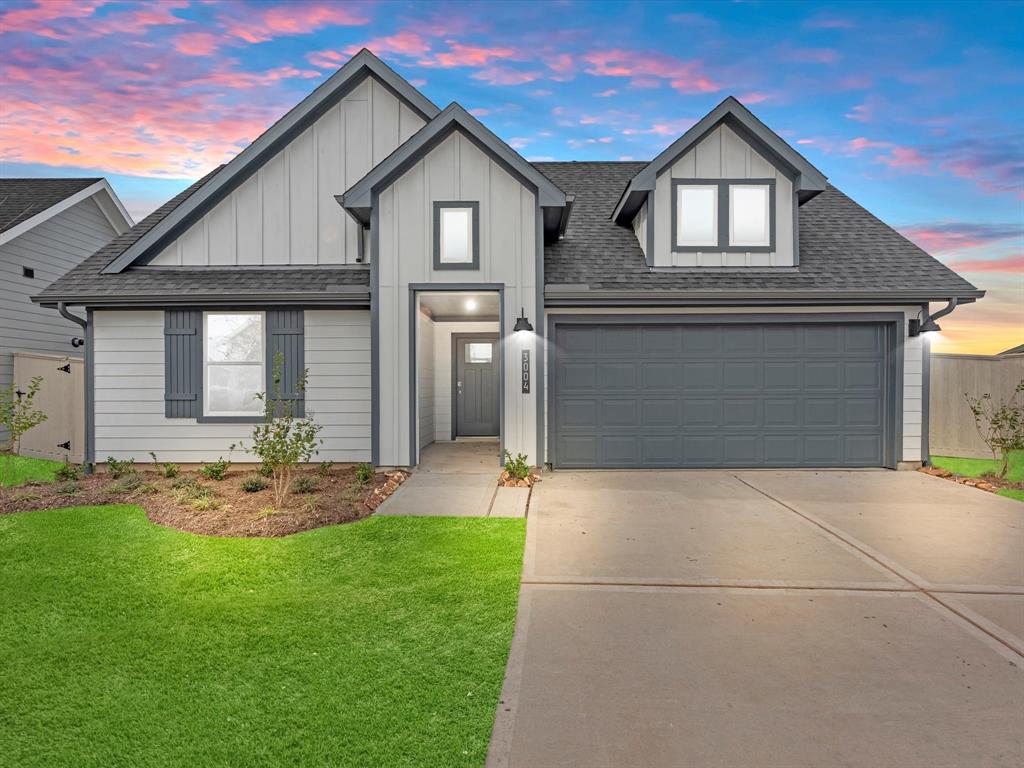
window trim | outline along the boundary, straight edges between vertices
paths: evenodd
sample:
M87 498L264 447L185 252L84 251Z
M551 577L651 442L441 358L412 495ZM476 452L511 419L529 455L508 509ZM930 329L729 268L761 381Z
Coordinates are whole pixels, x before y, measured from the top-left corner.
M671 183L671 219L670 248L672 253L773 253L776 249L777 190L775 178L732 178L712 179L706 178L682 179L672 178ZM678 245L678 191L679 186L713 186L718 188L717 220L718 224L718 244L704 246ZM731 228L731 200L730 189L732 185L741 186L767 186L769 190L769 244L765 246L735 246L730 244Z
M480 223L479 201L433 201L433 269L438 270L480 270ZM450 208L471 209L471 226L472 230L470 240L471 260L464 262L443 262L441 256L441 210Z
M721 196L718 184L693 184L673 185L674 198L673 223L675 227L673 243L681 248L703 249L704 248L717 247L720 234L719 222L721 217ZM679 218L680 186L688 187L692 189L707 190L714 194L714 203L713 236L717 242L711 243L679 243L678 239L681 234L678 227Z
M258 363L252 362L212 363L215 365L230 365L259 366L261 374L260 379L265 384L267 377L267 363L266 359L267 343L267 313L262 310L208 310L202 312L202 333L200 345L200 354L202 366L201 414L196 421L203 422L232 422L249 423L263 421L262 406L255 412L209 411L208 370L211 363L208 359L208 319L210 315L259 315L261 319L260 338L261 359Z

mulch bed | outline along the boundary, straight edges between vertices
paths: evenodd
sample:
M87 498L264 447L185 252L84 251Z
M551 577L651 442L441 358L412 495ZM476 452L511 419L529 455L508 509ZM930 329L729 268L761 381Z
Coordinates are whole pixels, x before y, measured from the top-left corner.
M956 474L948 470L937 467L922 467L917 471L937 477L950 480L957 483L996 494L1001 489L1024 490L1024 483L1008 481L993 474L988 474L981 477L969 477Z
M530 488L537 482L541 482L541 478L539 474L532 472L524 479L519 479L513 476L506 470L502 470L498 479L498 485L501 487L521 487Z
M136 469L137 487L128 489L135 481L127 483L103 473L85 477L71 483L36 483L0 490L0 515L63 507L114 504L132 504L142 506L151 522L198 534L234 537L276 537L330 525L352 522L367 516L407 478L407 472L376 472L370 482L363 484L357 480L355 466L342 466L323 472L313 469L297 470L295 477L310 477L316 484L315 490L307 493L290 493L282 509L273 509L273 493L270 488L250 493L241 489L243 479L256 476L254 472L230 472L220 481L205 479L197 472L182 472L175 481L143 468ZM190 499L181 490L182 478L192 479L201 490ZM208 497L208 501L197 501L199 494Z

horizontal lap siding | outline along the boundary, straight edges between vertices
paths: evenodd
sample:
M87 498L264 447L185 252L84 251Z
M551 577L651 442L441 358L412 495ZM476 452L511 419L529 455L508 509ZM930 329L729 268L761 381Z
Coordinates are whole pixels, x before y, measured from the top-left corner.
M161 460L180 462L210 461L228 454L229 445L250 438L251 424L200 424L194 419L168 419L164 417L163 311L95 311L95 431L97 461L103 461L109 456L149 461L148 451L155 451ZM305 312L306 364L310 374L306 396L307 410L323 428L321 434L325 442L317 459L346 462L370 459L370 391L369 312L356 310L312 310ZM252 461L253 456L237 452L231 457L237 461Z

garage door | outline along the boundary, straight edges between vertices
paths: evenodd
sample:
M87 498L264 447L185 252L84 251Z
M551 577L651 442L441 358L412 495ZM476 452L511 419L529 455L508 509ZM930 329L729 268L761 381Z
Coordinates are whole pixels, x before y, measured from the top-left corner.
M859 467L887 465L887 440L895 422L887 362L887 326L881 323L747 324L557 324L553 353L553 462L563 468L692 467Z

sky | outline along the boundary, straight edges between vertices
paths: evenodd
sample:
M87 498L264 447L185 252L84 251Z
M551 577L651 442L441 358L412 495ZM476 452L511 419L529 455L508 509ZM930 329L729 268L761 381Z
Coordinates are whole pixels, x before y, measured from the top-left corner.
M441 107L457 100L529 160L649 160L728 95L734 95L828 176L830 182L986 292L988 296L949 315L931 339L933 351L995 354L1024 340L1024 3L574 2L382 2L161 0L154 2L0 0L0 176L106 176L137 220L211 169L235 155L361 48L367 46Z

